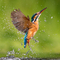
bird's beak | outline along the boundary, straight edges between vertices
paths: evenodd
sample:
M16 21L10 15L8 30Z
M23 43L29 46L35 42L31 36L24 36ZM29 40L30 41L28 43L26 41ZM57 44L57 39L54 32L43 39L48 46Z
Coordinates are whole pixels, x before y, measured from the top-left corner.
M40 15L47 7L43 9L37 14Z

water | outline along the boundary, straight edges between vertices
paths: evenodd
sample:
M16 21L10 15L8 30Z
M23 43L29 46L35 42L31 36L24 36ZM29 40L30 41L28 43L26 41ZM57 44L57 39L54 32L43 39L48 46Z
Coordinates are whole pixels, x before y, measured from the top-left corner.
M50 58L52 59L48 58L50 59L46 58L26 58L28 57L24 58L22 58L24 57L20 58L12 56L7 56L9 57L4 57L0 58L0 60L60 60L59 58L56 59L52 58L54 59Z

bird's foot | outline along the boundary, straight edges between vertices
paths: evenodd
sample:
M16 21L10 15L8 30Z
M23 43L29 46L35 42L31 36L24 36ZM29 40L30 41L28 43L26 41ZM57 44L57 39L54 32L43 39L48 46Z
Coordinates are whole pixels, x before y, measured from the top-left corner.
M38 40L34 39L34 37L32 39L36 42L40 42Z

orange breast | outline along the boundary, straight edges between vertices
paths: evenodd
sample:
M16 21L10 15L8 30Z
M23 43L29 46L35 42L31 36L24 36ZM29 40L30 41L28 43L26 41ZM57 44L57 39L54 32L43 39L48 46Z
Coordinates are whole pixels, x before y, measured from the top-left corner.
M38 29L38 21L34 22L34 23L28 31L27 39L30 39L34 36Z

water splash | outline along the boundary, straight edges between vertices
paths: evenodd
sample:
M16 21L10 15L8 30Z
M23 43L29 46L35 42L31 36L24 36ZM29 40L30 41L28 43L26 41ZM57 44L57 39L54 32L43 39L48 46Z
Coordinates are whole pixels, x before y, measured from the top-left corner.
M13 55L15 54L14 48L12 51L8 51L6 56Z
M43 21L46 22L46 20Z

